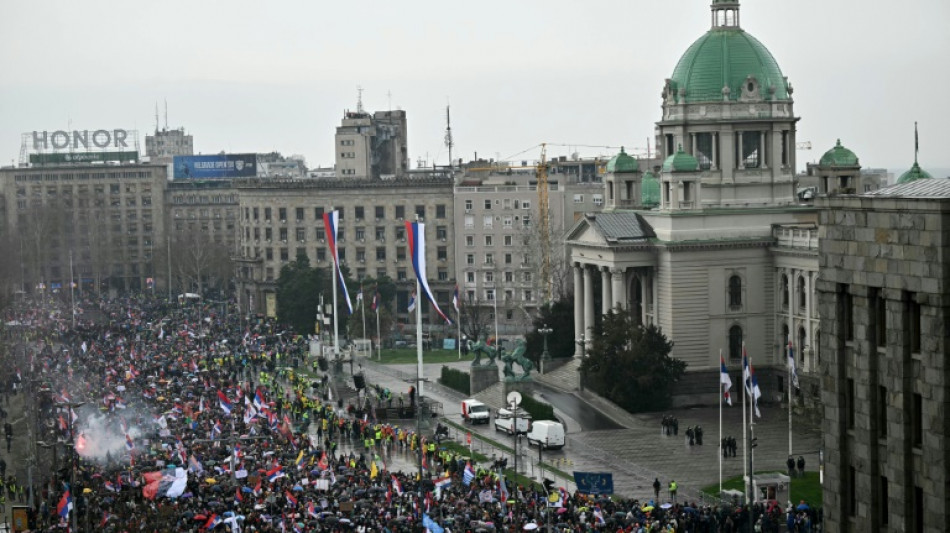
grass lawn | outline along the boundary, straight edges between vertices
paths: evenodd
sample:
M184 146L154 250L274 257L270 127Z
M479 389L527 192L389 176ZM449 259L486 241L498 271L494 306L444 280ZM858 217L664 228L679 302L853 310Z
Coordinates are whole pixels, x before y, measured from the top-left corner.
M417 362L417 352L415 348L401 348L397 349L382 349L381 364L413 364ZM451 350L434 349L423 351L423 363L438 363L455 362L459 361L459 355L457 351ZM468 361L472 361L474 357L473 353L467 356L463 355L461 360Z
M822 506L822 499L823 493L819 478L818 472L806 472L804 477L791 477L790 501L797 505L802 499L814 508L818 508ZM744 491L744 482L742 476L739 476L723 481L723 489ZM715 497L719 496L719 489L718 484L706 487L702 491ZM785 502L780 502L784 505Z

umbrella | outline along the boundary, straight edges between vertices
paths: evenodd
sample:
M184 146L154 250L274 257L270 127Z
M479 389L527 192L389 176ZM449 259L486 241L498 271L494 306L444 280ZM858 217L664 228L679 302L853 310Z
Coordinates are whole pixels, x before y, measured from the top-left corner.
M673 505L670 503L665 503L660 506L663 509L668 509L672 507Z
M303 487L299 485L295 485L292 489L294 491L300 492L303 491Z
M809 508L808 504L803 502L802 502L795 508L800 511L808 510Z
M214 478L210 478L210 477L205 479L205 482L209 484L216 484L217 482Z
M533 522L529 522L529 523L523 526L523 530L528 531L532 531L537 529L538 527L537 523Z
M694 514L698 512L695 508L691 507L683 507L683 509L682 510L687 513Z
M644 512L648 512L653 510L654 508L654 506L647 505L645 506L644 506L640 509Z

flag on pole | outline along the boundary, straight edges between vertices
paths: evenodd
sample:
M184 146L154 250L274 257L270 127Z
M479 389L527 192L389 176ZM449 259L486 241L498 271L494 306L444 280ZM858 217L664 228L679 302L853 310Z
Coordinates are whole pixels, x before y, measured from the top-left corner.
M72 500L69 488L67 487L57 506L57 513L62 519L66 519L73 506Z
M339 255L337 245L337 240L339 213L337 209L323 214L326 235L329 248L334 261L334 266L343 295L349 314L353 314L353 308L340 266L339 261Z
M355 301L360 304L363 300L363 292L362 285L360 285L359 288Z
M410 296L408 305L407 310L410 313L414 311L416 306L416 295L414 291L413 291Z
M219 390L217 394L219 400L219 404L222 410L227 414L231 414L232 409L232 405L228 398L223 392Z
M371 305L371 310L375 312L378 308L380 296L380 293L376 290L373 297Z
M472 480L474 480L476 476L474 469L472 467L470 462L467 462L463 472L463 484L467 486L471 484Z
M754 374L754 369L749 361L747 353L744 350L743 359L743 373L745 392L752 401L754 407L755 415L761 419L761 414L757 404L758 400L761 396L761 391L758 384L756 376Z
M406 226L408 241L413 268L420 286L424 294L435 310L449 325L453 323L443 312L436 301L430 288L426 277L425 238L425 225L421 222L415 222L405 221Z
M459 288L457 283L454 288L452 299L453 306L457 314L460 313L460 307Z
M794 354L794 349L790 339L789 338L788 345L788 364L789 370L791 377L791 384L797 389L801 388L800 387L796 369Z
M720 380L723 397L727 404L731 406L732 402L730 392L732 386L732 382L725 365L724 360L721 355L721 365Z

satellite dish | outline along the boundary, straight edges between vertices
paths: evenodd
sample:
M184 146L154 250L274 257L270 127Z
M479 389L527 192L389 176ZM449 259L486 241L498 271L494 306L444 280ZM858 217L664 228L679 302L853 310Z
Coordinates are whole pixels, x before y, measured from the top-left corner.
M508 403L516 406L520 405L522 399L522 395L517 391L513 391L508 394L506 398Z

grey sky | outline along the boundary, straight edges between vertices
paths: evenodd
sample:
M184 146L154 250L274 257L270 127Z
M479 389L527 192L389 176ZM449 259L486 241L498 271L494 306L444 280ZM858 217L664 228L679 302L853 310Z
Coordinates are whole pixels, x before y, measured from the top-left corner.
M36 130L85 129L136 127L142 136L154 128L154 104L168 99L169 127L183 126L195 136L196 152L276 151L305 154L309 165L333 165L333 133L345 109L355 109L358 84L369 111L393 107L408 111L410 158L447 163L443 140L445 104L450 101L458 157L508 157L540 143L644 147L660 114L660 92L680 56L709 26L709 0L613 0L337 2L317 1L280 2L167 0L156 2L87 0L83 2L7 1L0 24L0 163L7 164L18 157L21 133ZM800 139L813 141L814 150L800 153L799 161L816 159L839 138L859 155L864 166L905 169L913 160L913 121L920 121L920 164L927 169L950 169L950 129L950 100L942 92L949 87L950 3L946 0L789 0L743 0L741 26L769 48L794 87ZM613 152L580 147L581 156ZM515 160L538 158L539 150L533 148ZM551 147L552 155L569 154L570 148Z

